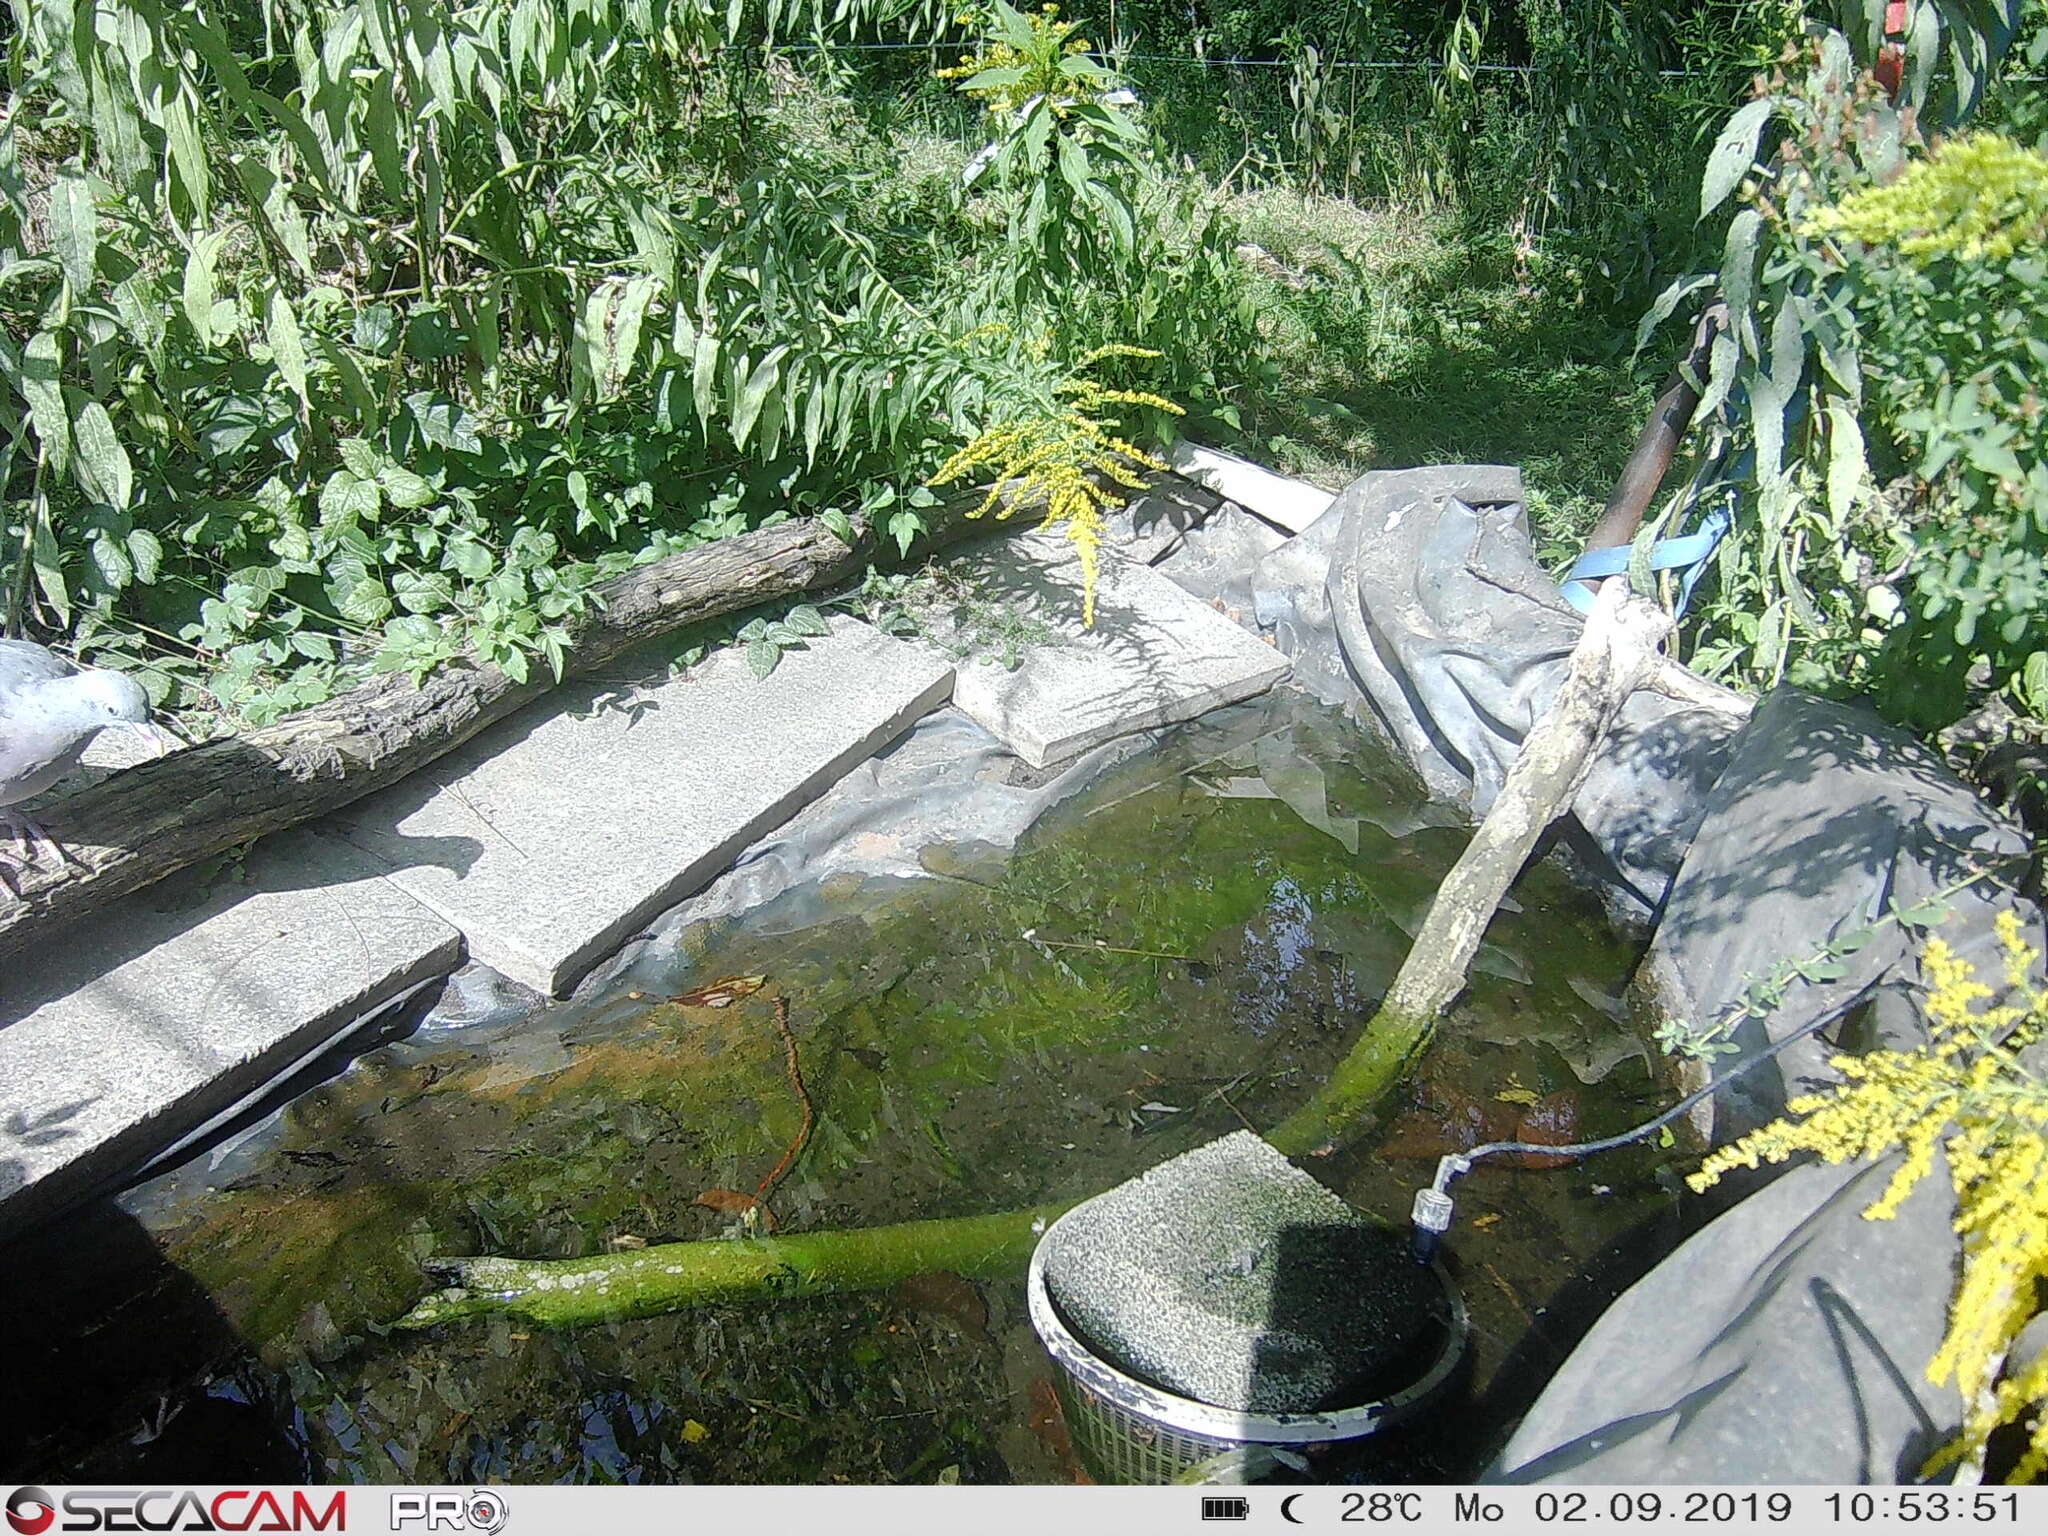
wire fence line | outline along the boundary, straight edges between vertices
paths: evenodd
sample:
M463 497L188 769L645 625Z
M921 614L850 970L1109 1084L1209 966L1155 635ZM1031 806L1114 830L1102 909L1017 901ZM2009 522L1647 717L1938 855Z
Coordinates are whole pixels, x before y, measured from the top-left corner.
M1173 64L1203 68L1295 68L1296 60L1287 59L1223 57L1109 50L1106 56L1113 60ZM783 53L916 51L933 53L962 50L961 42L874 42L866 43L774 43L774 51ZM1339 60L1319 59L1318 68L1396 72L1441 73L1449 68L1442 60ZM1461 66L1474 73L1533 75L1545 72L1539 65L1481 62ZM1655 72L1662 77L1678 79L1708 78L1702 71L1663 69Z

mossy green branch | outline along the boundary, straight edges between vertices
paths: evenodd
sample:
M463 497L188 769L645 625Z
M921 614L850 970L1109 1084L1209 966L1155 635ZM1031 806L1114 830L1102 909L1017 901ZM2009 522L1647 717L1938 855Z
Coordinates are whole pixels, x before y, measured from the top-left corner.
M1621 582L1604 586L1571 658L1569 670L1549 710L1525 738L1494 804L1440 888L1413 946L1381 1006L1350 1053L1313 1098L1274 1129L1267 1139L1290 1158L1330 1151L1365 1132L1374 1110L1403 1078L1410 1062L1426 1048L1436 1021L1463 987L1486 928L1547 827L1568 809L1593 753L1629 696L1654 670L1670 621L1660 610L1627 594Z
M651 1316L687 1307L764 1296L780 1299L887 1285L916 1274L945 1271L971 1276L997 1275L1022 1268L1042 1231L1074 1202L1055 1203L985 1216L753 1239L668 1243L636 1251L565 1260L528 1260L488 1257L432 1260L428 1268L457 1283L424 1299L393 1326L412 1330L486 1315L513 1315L553 1328Z
M1265 1134L1265 1139L1286 1156L1296 1158L1330 1151L1357 1137L1371 1124L1371 1113L1404 1078L1410 1063L1426 1048L1434 1030L1434 1016L1404 1014L1385 1006L1377 1011L1350 1052L1313 1097Z

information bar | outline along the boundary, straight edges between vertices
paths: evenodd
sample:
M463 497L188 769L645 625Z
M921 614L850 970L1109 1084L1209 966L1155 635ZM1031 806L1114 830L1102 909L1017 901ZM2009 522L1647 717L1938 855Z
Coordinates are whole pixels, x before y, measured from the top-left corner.
M70 1487L10 1489L0 1536L56 1536L65 1532L246 1532L389 1533L393 1536L687 1536L719 1532L964 1533L971 1536L1110 1536L1179 1531L1498 1533L1644 1531L1751 1533L1869 1530L2048 1531L2048 1488L1904 1487L1246 1487L825 1487L741 1486L636 1488L530 1487Z

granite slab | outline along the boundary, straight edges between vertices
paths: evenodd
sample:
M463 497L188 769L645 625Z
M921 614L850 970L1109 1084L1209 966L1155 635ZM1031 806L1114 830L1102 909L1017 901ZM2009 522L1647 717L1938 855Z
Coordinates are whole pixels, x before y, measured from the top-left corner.
M1016 651L1014 669L983 653L961 660L954 691L955 704L1037 769L1056 764L1120 735L1195 718L1213 709L1261 693L1288 673L1291 664L1279 652L1158 572L1106 550L1101 554L1094 627L1082 628L1083 580L1079 558L1058 529L984 542L956 558L979 604L1034 626L1039 634ZM973 652L974 625L943 619L928 626L935 646Z
M674 677L664 669L574 683L487 731L405 782L351 807L334 820L342 835L376 859L394 883L463 932L473 958L542 993L564 995L593 965L664 909L710 882L744 848L948 699L952 665L853 619L834 618L828 635L785 653L768 677L755 677L741 649L726 650Z
M298 828L258 843L241 868L204 888L180 879L134 894L80 925L42 951L8 961L0 982L0 1236L41 1220L164 1149L391 1000L460 963L460 935L384 878L362 854L332 839Z

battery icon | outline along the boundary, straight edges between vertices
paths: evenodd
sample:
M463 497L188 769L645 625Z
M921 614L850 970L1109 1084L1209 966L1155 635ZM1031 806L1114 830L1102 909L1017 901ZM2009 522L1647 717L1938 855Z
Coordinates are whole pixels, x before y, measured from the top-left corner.
M1249 1500L1241 1496L1204 1496L1201 1501L1201 1517L1203 1521L1245 1521L1249 1517Z

